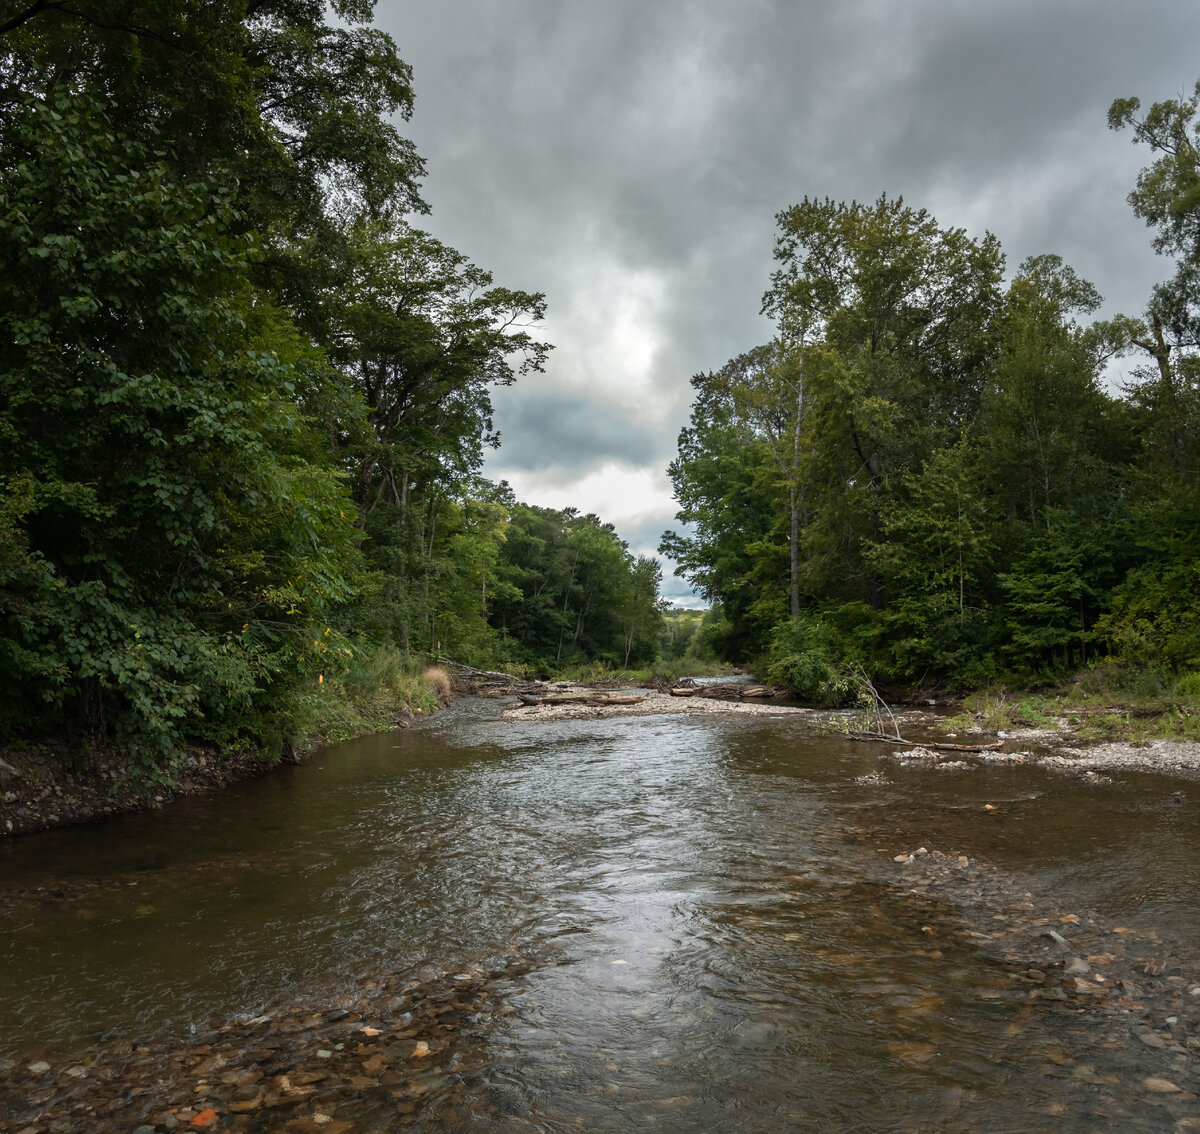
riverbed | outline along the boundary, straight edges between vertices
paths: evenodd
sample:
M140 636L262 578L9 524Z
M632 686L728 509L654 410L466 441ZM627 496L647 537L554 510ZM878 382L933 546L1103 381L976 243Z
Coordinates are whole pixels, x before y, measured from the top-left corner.
M920 762L824 733L815 713L693 714L521 721L494 702L466 700L413 729L330 747L313 760L218 795L177 800L160 811L1 844L0 1130L274 1130L753 1131L1200 1130L1200 905L1195 885L1200 829L1200 786L1125 767L1091 779L1026 762Z

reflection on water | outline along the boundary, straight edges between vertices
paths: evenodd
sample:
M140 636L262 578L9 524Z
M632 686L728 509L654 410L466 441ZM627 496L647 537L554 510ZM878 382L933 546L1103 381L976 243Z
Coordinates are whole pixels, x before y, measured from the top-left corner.
M1143 776L1100 788L1018 767L951 772L893 767L875 749L815 736L801 718L661 717L523 724L498 721L496 705L465 701L418 729L332 747L313 762L226 793L88 829L57 832L0 846L5 981L0 999L0 1050L28 1055L244 1014L291 992L352 979L370 967L452 966L535 943L548 961L511 984L512 1013L494 1022L486 1068L473 1086L490 1104L488 1126L517 1130L999 1130L1139 1128L1172 1130L1176 1112L1142 1111L1069 1046L1086 1041L1028 1000L1002 966L961 937L931 939L929 903L886 884L894 852L924 844L982 858L1024 887L1171 936L1177 953L1196 963L1200 920L1194 888L1198 790ZM892 783L854 782L879 768Z

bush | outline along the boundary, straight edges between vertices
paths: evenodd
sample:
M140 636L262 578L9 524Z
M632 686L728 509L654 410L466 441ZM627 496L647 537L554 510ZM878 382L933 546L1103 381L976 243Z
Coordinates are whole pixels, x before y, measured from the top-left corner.
M857 699L861 687L840 648L836 632L818 615L803 615L777 626L772 632L766 670L768 681L788 687L804 699L818 705L830 707L847 704Z
M1200 672L1191 672L1181 676L1176 680L1174 691L1177 696L1184 698L1200 698Z

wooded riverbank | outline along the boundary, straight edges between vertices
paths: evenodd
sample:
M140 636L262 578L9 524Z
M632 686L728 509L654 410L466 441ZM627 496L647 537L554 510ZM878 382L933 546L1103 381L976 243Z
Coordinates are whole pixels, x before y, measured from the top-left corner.
M328 736L313 736L289 747L282 762L247 750L222 754L213 749L189 749L166 767L160 782L147 783L129 762L111 751L88 751L50 741L0 749L0 838L99 821L115 815L160 807L180 796L231 788L285 764L300 762L329 742ZM987 757L995 762L1039 763L1066 772L1103 778L1111 770L1131 770L1191 779L1200 778L1200 742L1162 737L1121 738L1104 741L1082 735L1066 714L1035 728L1009 727L998 742L996 732L977 726L947 732L946 716L909 707L898 711L908 733L931 743L949 736L980 746L999 743L999 750ZM769 698L735 699L729 695L704 695L704 686L695 689L697 696L672 696L669 683L659 681L639 690L637 700L605 700L615 683L486 681L487 672L460 666L451 683L441 686L440 705L465 694L508 697L519 687L547 698L536 704L513 700L502 718L507 721L556 721L663 715L713 715L774 716L814 713L838 732L847 728L847 713L779 703ZM915 752L897 744L896 759L954 761L955 754L925 747ZM394 727L407 727L414 717L410 706L396 706ZM583 704L577 698L583 693L595 695ZM1123 710L1113 706L1108 712L1118 716Z

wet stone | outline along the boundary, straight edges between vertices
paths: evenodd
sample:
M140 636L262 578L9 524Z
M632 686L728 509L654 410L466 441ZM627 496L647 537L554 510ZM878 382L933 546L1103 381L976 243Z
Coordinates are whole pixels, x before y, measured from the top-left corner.
M357 1129L357 1114L371 1130L446 1103L484 1044L486 1021L498 1015L513 975L530 970L527 957L516 949L510 962L443 974L375 973L341 1004L283 1003L253 1024L223 1023L190 1046L174 1047L168 1038L150 1046L116 1042L90 1051L87 1067L70 1063L38 1085L52 1068L46 1060L7 1061L0 1069L0 1115L0 1130L33 1127L40 1133L129 1134L141 1124L157 1134L203 1129L260 1132L319 1130L331 1134ZM385 1011L380 998L395 1006L418 1005L405 1037L387 1030L395 1011ZM80 1090L87 1090L87 1112L79 1105ZM446 1074L448 1063L460 1073Z

